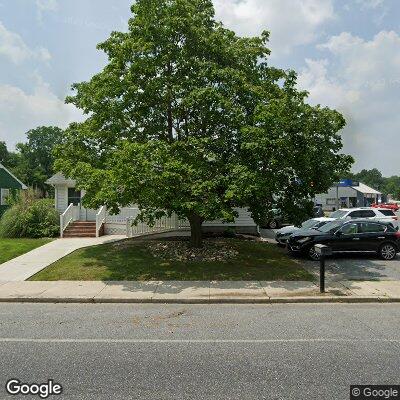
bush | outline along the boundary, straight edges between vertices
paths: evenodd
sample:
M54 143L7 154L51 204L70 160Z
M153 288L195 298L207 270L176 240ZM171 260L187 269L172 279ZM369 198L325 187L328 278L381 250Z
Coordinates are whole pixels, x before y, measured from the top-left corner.
M56 237L59 233L59 214L54 208L54 201L50 199L39 199L37 193L32 190L27 190L9 199L10 204L10 208L5 212L0 220L0 237L16 238L21 237L33 238L48 237Z

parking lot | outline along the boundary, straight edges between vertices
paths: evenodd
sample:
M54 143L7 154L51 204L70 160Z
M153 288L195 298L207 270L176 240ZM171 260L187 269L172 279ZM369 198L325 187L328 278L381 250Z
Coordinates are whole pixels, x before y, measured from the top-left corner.
M400 254L398 254L395 260L389 261L381 260L374 254L347 254L343 255L336 255L327 259L326 264L326 268L327 276L333 280L400 280ZM308 259L299 255L297 258L303 263L306 268L316 274L319 274L319 263ZM269 241L274 242L274 239L276 230L262 229L260 231L261 236Z

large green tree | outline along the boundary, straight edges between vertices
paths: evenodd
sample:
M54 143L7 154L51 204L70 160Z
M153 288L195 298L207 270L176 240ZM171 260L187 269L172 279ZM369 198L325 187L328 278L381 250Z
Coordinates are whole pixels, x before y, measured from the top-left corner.
M54 174L54 155L53 153L54 147L62 143L64 136L64 131L60 128L52 126L41 126L30 130L26 133L27 141L16 145L17 154L9 159L10 166L19 178L26 184L35 188L39 189L45 194L50 188L44 182Z
M88 82L74 84L75 95L66 99L88 114L87 121L70 125L65 144L58 149L57 168L78 181L79 187L86 190L85 204L94 208L104 204L117 213L118 207L137 203L142 212L139 218L152 222L156 217L174 212L190 221L192 246L201 246L201 225L205 220L221 219L232 222L236 214L233 207L248 206L257 220L268 213L271 205L276 202L284 210L292 210L296 218L306 214L313 194L327 189L351 163L351 158L340 154L341 142L338 132L345 124L341 115L326 108L312 107L305 103L306 93L296 90L296 74L268 66L268 33L264 32L260 37L242 38L215 21L212 0L138 0L132 7L133 16L130 20L128 33L113 32L108 40L97 47L108 55L108 65Z

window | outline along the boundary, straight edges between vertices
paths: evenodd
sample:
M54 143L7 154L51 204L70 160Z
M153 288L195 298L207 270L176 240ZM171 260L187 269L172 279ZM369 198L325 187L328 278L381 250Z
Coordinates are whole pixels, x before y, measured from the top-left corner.
M376 216L375 212L371 210L362 210L361 212L362 218L371 218Z
M344 217L346 215L347 211L338 210L334 212L329 216L332 218L336 218L338 219Z
M354 218L364 218L365 216L363 215L363 211L354 211L349 214L349 217L353 219ZM375 215L374 213L373 215Z
M326 201L326 205L336 205L336 199L334 198L327 198Z
M7 205L7 198L9 195L11 190L3 188L1 189L0 190L0 205Z
M347 224L343 226L341 230L342 234L348 235L349 234L357 234L358 231L357 224Z
M386 216L396 216L395 214L392 210L386 209L379 209L380 210L378 211Z
M68 205L72 204L71 203L76 206L77 205L81 203L81 191L79 191L74 188L68 188Z
M363 225L362 223L361 229L362 233L374 233L385 232L387 228L387 226L375 223L364 223Z

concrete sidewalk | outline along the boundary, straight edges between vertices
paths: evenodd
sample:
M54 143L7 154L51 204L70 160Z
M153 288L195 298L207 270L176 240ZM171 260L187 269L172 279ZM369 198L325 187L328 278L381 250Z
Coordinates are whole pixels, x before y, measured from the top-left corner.
M109 235L96 238L81 238L59 239L53 241L0 265L0 282L20 281L24 281L53 263L78 249L86 247L120 240L126 238L126 236Z
M123 303L246 303L343 302L400 302L400 281L355 282L357 281L327 282L327 289L325 294L320 294L317 285L311 282L257 281L189 281L141 282L131 281L117 282L83 281L65 281L47 282L28 281L24 282L0 282L0 302L42 302Z

